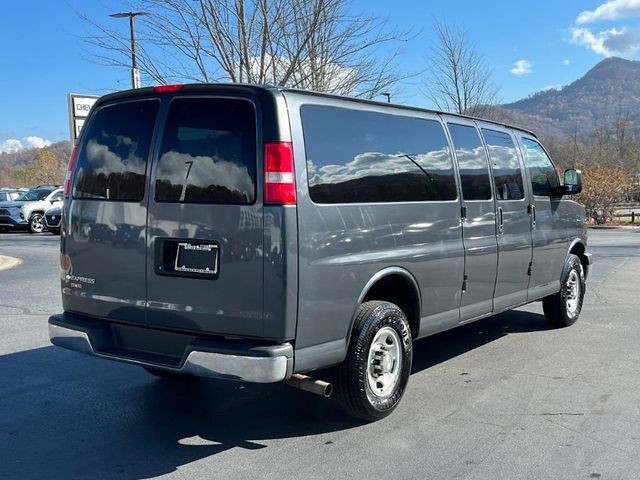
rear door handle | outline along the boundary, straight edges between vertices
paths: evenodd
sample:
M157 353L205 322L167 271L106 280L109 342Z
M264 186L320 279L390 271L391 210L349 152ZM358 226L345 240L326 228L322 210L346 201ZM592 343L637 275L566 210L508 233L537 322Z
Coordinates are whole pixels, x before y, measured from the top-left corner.
M498 232L499 234L503 234L504 227L503 220L503 211L502 207L498 207Z

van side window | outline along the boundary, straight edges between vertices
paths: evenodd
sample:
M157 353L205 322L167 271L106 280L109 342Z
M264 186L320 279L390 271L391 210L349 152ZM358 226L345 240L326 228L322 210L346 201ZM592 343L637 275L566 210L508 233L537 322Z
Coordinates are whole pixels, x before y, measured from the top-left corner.
M451 135L459 168L463 198L465 200L490 200L492 197L488 162L485 151L478 132L476 128L471 126L448 123L448 128Z
M310 197L316 203L345 203L456 200L457 196L453 167L443 126L437 121L388 114L323 106L307 105L301 108L301 113L305 143Z
M249 204L255 202L256 180L256 116L253 104L244 100L215 98L181 98L173 100L169 111L162 142L155 181L155 197L157 201L205 203L230 203Z
M73 198L87 198L122 201L141 201L144 196L146 168L153 131L160 102L156 100L144 100L117 104L101 108L95 114L82 138L82 144L79 152Z
M560 186L558 175L553 164L539 143L530 139L522 138L524 149L526 162L530 175L533 195L544 196L549 196Z
M518 200L524 198L524 194L522 174L515 146L510 135L506 133L488 129L481 129L488 148L491 162L497 199L502 200Z

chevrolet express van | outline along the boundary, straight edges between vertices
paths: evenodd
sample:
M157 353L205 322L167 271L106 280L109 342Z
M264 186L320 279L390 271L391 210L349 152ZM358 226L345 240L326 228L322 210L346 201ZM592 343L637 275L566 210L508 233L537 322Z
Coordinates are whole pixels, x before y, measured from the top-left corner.
M270 86L232 85L171 85L110 94L96 102L73 152L65 184L60 260L63 312L49 319L50 340L56 345L104 358L136 364L159 376L193 375L251 382L284 382L328 396L331 388L349 415L373 421L391 413L407 390L414 340L541 299L549 325L560 328L576 322L581 310L589 265L584 210L568 197L581 191L581 172L567 169L562 183L550 158L534 133L498 123L421 109ZM310 378L319 368L328 372L330 383Z

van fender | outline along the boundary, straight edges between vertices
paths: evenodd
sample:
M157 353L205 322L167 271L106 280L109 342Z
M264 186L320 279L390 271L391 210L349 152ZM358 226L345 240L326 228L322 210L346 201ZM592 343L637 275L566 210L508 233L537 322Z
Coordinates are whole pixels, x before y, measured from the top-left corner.
M584 241L580 238L575 238L571 243L568 249L566 259L569 255L578 245L581 247L582 253L579 255L584 266L585 272L585 280L588 276L589 270L593 262L591 254L586 252L586 246Z
M418 310L416 313L418 318L418 322L420 321L422 308L422 298L420 288L418 283L414 276L409 271L401 267L395 266L393 267L387 267L374 274L365 285L353 307L352 314L346 339L346 348L348 348L353 330L358 308L362 303L367 294L376 283L383 278L390 275L400 275L409 282L412 286L417 299L418 306ZM416 327L416 331L419 331L419 323Z

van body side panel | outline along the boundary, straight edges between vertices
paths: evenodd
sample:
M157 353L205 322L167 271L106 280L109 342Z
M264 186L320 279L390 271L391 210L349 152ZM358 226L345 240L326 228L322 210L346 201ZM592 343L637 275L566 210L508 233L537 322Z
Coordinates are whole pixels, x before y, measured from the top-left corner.
M290 340L295 338L297 314L298 262L297 219L296 206L272 206L266 205L264 209L264 290L263 294L264 316L264 336L271 339Z
M459 200L430 202L362 203L319 204L312 201L309 194L305 144L300 112L301 105L317 103L324 106L388 113L388 109L367 105L360 105L335 99L322 99L285 92L292 128L298 196L299 274L299 300L296 350L322 344L328 348L319 347L319 351L331 352L331 358L341 360L336 353L336 344L341 341L345 354L358 299L368 282L378 271L391 266L402 267L411 273L419 284L422 294L422 326L437 316L441 329L457 326L463 273L463 256ZM438 120L434 115L398 111L396 115L407 115Z

